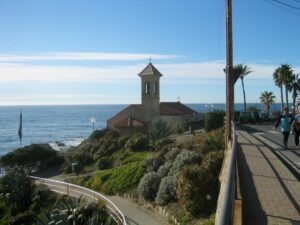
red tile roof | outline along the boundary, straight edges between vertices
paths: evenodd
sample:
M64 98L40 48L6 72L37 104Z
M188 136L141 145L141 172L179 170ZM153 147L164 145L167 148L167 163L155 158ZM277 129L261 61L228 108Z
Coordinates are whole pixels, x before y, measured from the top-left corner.
M115 124L114 123L114 127L120 127L118 128L125 127L143 127L145 124L142 122L135 119L133 119L129 116L126 117L122 120Z
M192 115L197 114L197 112L183 104L179 102L164 102L160 103L160 115Z

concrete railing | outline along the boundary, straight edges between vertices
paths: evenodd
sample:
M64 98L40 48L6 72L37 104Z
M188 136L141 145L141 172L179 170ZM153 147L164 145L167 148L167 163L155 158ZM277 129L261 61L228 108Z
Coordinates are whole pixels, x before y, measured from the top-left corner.
M118 224L122 225L126 225L126 220L124 215L116 205L110 200L105 196L99 193L84 187L60 181L42 178L38 177L30 176L31 178L35 180L35 182L48 186L50 190L51 190L60 194L67 194L68 196L77 197L83 196L84 198L94 200L92 201L104 200L106 203L106 209L107 211Z
M225 152L224 159L220 176L220 183L221 183L217 206L215 221L215 225L229 225L233 224L235 202L236 188L236 157L237 151L236 136L235 126L233 122L231 123L232 129L232 141L227 141L227 148Z

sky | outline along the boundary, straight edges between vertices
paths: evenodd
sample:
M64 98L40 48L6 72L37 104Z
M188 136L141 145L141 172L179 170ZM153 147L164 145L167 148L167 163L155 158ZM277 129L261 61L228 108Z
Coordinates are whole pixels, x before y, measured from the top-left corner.
M160 101L165 102L179 100L184 103L226 103L225 75L223 69L226 63L225 34L225 0L25 0L0 0L0 105L50 105L73 104L135 104L141 102L140 78L136 75L144 69L150 61L163 75L160 82ZM244 78L246 97L247 102L257 103L262 92L266 91L273 92L276 97L276 102L280 102L280 89L275 86L272 75L275 69L282 64L290 64L295 74L300 73L300 0L232 0L233 22L233 59L234 65L241 63L251 67L252 72ZM235 103L243 102L241 81L239 79L235 85Z

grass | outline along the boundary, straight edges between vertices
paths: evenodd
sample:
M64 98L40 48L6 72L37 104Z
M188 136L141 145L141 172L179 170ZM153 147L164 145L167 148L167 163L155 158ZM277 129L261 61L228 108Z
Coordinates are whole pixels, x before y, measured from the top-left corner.
M72 182L92 189L108 195L119 193L123 193L131 190L137 187L138 184L144 173L145 169L143 166L144 159L150 154L146 152L130 152L127 156L122 162L122 164L116 167L102 171L92 176L87 176L81 177L77 179L73 179Z

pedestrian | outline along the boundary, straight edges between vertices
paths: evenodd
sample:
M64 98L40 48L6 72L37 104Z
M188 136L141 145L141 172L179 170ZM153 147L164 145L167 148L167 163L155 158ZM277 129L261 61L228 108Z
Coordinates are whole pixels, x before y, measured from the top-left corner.
M290 132L291 126L292 122L293 124L293 119L291 115L289 113L289 109L286 107L285 107L282 114L280 116L276 122L273 128L274 131L279 125L280 125L282 136L283 134L283 145L285 149L287 149L287 145Z
M293 129L294 133L294 138L295 144L297 148L299 147L299 143L300 127L300 108L298 108L297 113L295 116L294 120L292 124L292 126L294 130Z

